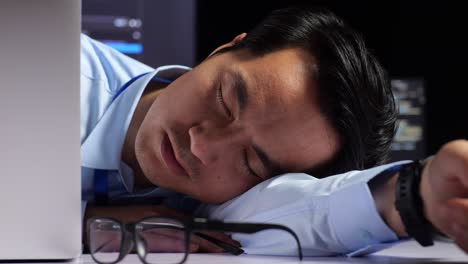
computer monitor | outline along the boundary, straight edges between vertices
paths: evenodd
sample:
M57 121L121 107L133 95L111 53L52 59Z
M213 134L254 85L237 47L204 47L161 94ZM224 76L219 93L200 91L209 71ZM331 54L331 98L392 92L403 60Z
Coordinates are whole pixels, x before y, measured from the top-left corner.
M80 144L80 1L70 0L0 0L0 121L1 125L0 134L0 207L1 211L0 230L0 260L46 260L71 259L79 256L81 252L81 225Z
M82 32L94 39L98 40L133 58L153 67L170 64L178 64L192 67L195 63L196 27L196 1L190 0L175 0L165 1L143 0L83 0L82 17Z
M399 110L399 123L397 132L391 145L391 150L390 157L392 161L412 159L421 159L426 157L426 145L425 130L426 126L425 107L426 103L425 90L425 81L421 78L395 78L391 80L392 88L397 106Z

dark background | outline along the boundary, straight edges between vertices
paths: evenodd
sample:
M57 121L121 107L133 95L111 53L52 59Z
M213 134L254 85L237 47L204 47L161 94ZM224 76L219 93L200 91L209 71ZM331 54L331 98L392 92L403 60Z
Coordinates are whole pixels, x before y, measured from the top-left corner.
M369 47L373 50L392 77L424 78L426 85L426 126L425 135L428 155L433 154L446 142L459 138L468 138L468 100L466 80L468 73L466 58L467 46L462 42L468 32L466 19L468 15L459 3L454 5L454 1L305 1L216 1L199 0L197 7L197 34L196 61L200 61L219 45L230 40L241 32L247 32L272 9L297 4L325 7L341 17L354 28L363 34Z

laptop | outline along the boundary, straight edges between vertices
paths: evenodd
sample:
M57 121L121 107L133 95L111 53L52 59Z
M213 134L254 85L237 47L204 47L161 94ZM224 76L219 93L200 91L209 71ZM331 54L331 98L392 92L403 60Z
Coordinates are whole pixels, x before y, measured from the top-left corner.
M80 59L80 24L81 0L0 0L0 177L0 260L50 260L73 259L81 254L81 215L79 113L80 87L79 83Z

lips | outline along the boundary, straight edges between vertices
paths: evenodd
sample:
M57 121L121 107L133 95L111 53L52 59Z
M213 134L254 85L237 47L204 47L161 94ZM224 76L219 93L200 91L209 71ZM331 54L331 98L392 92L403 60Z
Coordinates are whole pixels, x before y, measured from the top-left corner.
M188 174L176 158L173 147L169 138L167 134L165 134L161 145L161 154L167 168L175 174L178 175L188 176Z

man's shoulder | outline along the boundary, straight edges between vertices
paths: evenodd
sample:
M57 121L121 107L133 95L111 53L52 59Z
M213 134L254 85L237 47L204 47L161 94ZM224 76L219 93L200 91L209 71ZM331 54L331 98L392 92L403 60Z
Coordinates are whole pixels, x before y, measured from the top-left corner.
M109 85L108 89L111 90L119 89L123 84L135 76L154 70L153 68L138 61L99 41L95 40L84 34L81 34L81 75L89 79L99 80L107 82Z
M80 66L80 71L81 75L89 79L107 81L108 79L103 63L106 61L105 55L106 53L106 46L102 45L103 43L97 41L84 34L81 34L80 43L80 57L81 61Z

